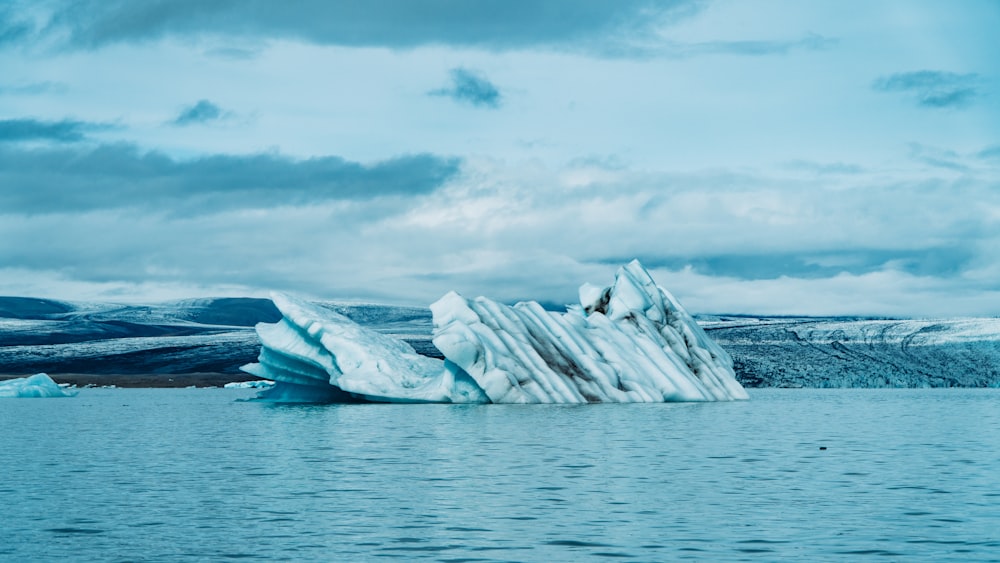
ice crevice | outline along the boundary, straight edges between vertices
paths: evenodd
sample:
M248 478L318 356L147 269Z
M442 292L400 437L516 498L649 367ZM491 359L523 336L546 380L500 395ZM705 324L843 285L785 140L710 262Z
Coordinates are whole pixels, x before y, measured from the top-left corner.
M434 325L433 342L446 358L442 360L419 355L408 343L361 326L336 312L277 292L271 298L284 317L277 323L256 326L262 345L258 362L243 367L244 371L276 383L261 393L262 400L312 402L564 403L711 401L748 399L747 393L735 378L732 359L698 325L671 294L657 285L637 260L617 270L614 283L606 289L586 284L580 288L580 305L570 305L563 314L544 310L537 302L522 302L510 307L483 297L467 299L451 291L430 306Z

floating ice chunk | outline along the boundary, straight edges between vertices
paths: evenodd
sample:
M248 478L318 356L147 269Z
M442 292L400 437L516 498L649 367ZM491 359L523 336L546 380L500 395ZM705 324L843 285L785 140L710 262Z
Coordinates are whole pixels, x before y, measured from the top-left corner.
M268 388L274 385L274 381L262 380L255 380L253 381L232 382L224 384L224 388L235 388L239 389L258 388Z
M44 398L71 397L77 395L75 391L66 390L54 381L44 372L27 377L0 381L0 398Z
M617 271L615 283L606 289L588 285L580 288L581 304L561 314L546 311L536 302L523 302L511 307L481 297L469 300L451 291L432 305L435 344L445 357L443 361L420 356L405 342L364 328L336 312L277 294L272 297L283 317L279 323L258 325L257 331L263 344L258 363L244 366L244 371L277 383L260 397L280 401L324 401L554 403L697 401L747 399L747 394L734 377L731 357L709 338L670 293L659 287L636 260Z

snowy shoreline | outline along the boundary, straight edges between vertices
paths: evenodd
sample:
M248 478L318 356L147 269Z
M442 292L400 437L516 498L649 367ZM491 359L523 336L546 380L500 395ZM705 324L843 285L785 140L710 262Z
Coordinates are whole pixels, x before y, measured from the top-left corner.
M259 381L259 378L242 374L213 373L169 374L89 374L67 373L47 373L57 384L73 386L78 388L93 387L106 387L113 386L121 388L184 388L188 387L211 388L222 388L225 384L236 382ZM8 380L26 377L32 374L0 374L0 382Z

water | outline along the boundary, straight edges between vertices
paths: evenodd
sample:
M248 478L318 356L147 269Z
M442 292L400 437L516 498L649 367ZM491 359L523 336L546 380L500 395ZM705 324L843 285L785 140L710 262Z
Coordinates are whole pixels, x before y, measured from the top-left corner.
M12 399L0 401L0 560L158 561L227 559L377 561L385 560L476 561L855 560L1000 561L1000 390L752 390L750 402L703 404L559 406L346 405L280 406L235 401L254 393L246 390L88 389L71 399Z

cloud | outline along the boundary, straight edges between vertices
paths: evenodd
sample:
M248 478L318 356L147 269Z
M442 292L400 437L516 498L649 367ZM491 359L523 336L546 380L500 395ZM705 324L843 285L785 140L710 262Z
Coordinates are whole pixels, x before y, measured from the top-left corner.
M453 288L470 297L483 294L507 301L534 299L551 303L572 303L580 282L608 283L618 265L638 256L692 311L803 314L1000 314L998 235L1000 186L981 169L952 182L948 173L912 169L912 178L894 168L873 170L871 175L790 176L721 171L690 173L648 173L621 167L603 170L598 182L580 183L574 169L541 169L516 162L476 159L461 163L429 156L362 165L338 160L315 162L270 155L226 156L183 161L125 146L73 147L62 150L0 150L0 241L0 293L26 277L54 288L86 283L94 291L150 292L155 290L198 294L275 289L326 298L353 298L427 304ZM356 181L382 187L372 192L344 187ZM45 179L43 187L19 180L22 175ZM408 185L422 174L423 186Z
M0 46L7 44L13 44L22 41L34 32L34 24L21 20L16 20L12 15L13 7L7 6L8 7L0 6Z
M796 40L774 41L742 41L732 42L728 44L735 53L742 50L744 54L755 55L778 54L786 54L795 50L820 51L832 49L839 44L839 39L814 33L809 33L800 39Z
M434 0L420 2L405 0L371 0L364 2L330 2L323 0L293 0L279 5L269 0L246 0L238 2L196 2L185 0L150 2L133 2L122 0L85 0L63 3L54 12L51 23L54 28L67 30L72 44L93 48L119 42L145 41L170 35L199 36L210 34L297 39L320 44L368 47L412 48L423 45L446 44L502 50L540 46L565 45L582 41L602 41L616 35L643 35L660 25L688 17L700 11L705 3L700 0L622 0L615 2L600 0Z
M989 311L1000 310L1000 291L990 287L976 289L966 288L952 279L917 276L891 270L859 275L843 274L827 278L812 280L788 277L750 281L721 277L703 276L689 270L679 271L660 270L652 272L654 279L677 295L689 311L707 313L728 313L758 315L789 315L842 316L869 315L902 318L912 317L937 318L961 316L989 316Z
M68 91L68 85L62 82L45 81L31 83L0 85L0 94L29 95L33 95L49 93L64 93Z
M821 175L851 175L864 173L865 169L859 165L840 162L826 163L821 163L803 160L793 160L784 164L784 167L791 170L799 170L811 172Z
M795 39L706 41L686 43L669 40L668 28L701 14L710 3L706 0L511 0L420 0L373 0L366 2L329 2L321 0L291 0L279 6L268 0L197 2L189 0L162 0L155 2L130 2L123 0L54 0L42 35L69 49L93 49L115 44L154 41L169 37L204 39L223 38L260 44L272 39L289 39L324 45L402 49L441 45L499 51L537 49L611 58L682 58L705 55L763 56L830 49L838 40L814 33ZM253 58L257 51L225 47L207 51L211 56ZM19 39L30 36L27 30Z
M448 97L456 101L467 103L479 107L498 108L501 101L501 94L497 87L484 76L464 68L455 68L450 71L452 85L448 87L431 91L428 95Z
M647 267L668 269L678 271L688 269L697 274L712 277L722 277L738 280L772 280L786 277L810 280L828 278L843 274L858 276L889 270L897 271L916 276L944 277L957 274L970 264L975 256L971 251L960 246L946 247L923 247L919 249L873 249L860 247L841 250L804 250L796 252L741 253L690 256L663 254L606 257L595 261L602 264L619 265L637 257Z
M918 143L910 143L909 146L910 151L909 155L911 159L933 167L960 172L968 172L969 166L961 161L964 159L956 151L923 145Z
M220 107L206 99L202 99L195 104L184 109L181 112L172 122L176 126L185 126L195 124L201 124L222 119L225 115Z
M238 155L211 155L189 160L177 160L156 151L142 152L133 145L115 144L32 150L0 147L0 209L4 213L36 214L78 212L89 210L135 208L182 214L212 213L227 209L267 208L283 205L302 205L331 200L364 200L386 196L403 196L429 193L437 189L457 173L460 163L457 159L424 154L399 157L370 164L362 164L331 156L299 160L274 154Z
M492 294L507 298L573 299L570 291L549 294L549 281L509 280L521 270L543 278L557 269L544 259L583 272L591 265L610 269L637 256L647 265L676 273L688 271L702 279L728 280L727 285L794 278L800 287L841 276L875 281L881 273L895 273L895 278L929 278L942 287L958 282L985 261L983 250L996 242L996 211L1000 206L996 182L986 178L946 181L926 173L914 174L914 180L893 170L875 170L870 174L804 178L717 173L644 175L626 171L609 171L598 183L570 185L534 177L515 181L501 175L475 192L457 183L424 199L423 204L384 228L420 230L425 246L451 249L456 262L441 261L436 273L458 284L473 282L472 269ZM748 300L742 311L794 307L778 294L773 303ZM811 307L809 299L795 302L803 310ZM853 312L879 313L868 305ZM984 281L969 284L982 289L992 282ZM545 284L532 295L523 289ZM560 174L566 183L573 175L567 171ZM720 302L740 297L718 296ZM490 273L503 281L489 282ZM853 305L841 304L841 312Z
M898 73L878 78L872 84L873 89L880 92L898 92L912 95L919 106L929 108L962 108L968 106L981 96L979 85L982 77L975 73L961 74L950 72L924 70L912 72Z
M988 147L978 152L977 156L982 159L991 159L1000 160L1000 145L993 145L995 146Z
M204 53L209 56L238 61L247 61L257 58L261 53L261 47L248 48L230 47L221 47L209 49Z
M708 55L770 56L775 55L786 55L795 51L819 51L831 49L839 43L838 39L811 33L800 39L794 40L760 40L714 41L687 43L666 42L662 43L634 44L630 47L636 55L645 56L661 55L679 58Z
M11 119L7 120L0 120L0 143L43 140L64 143L70 143L84 140L86 131L107 127L100 125L73 120L51 121L44 121L32 119Z

